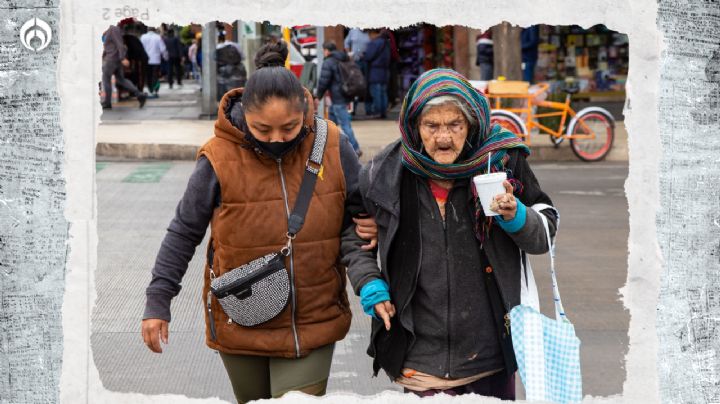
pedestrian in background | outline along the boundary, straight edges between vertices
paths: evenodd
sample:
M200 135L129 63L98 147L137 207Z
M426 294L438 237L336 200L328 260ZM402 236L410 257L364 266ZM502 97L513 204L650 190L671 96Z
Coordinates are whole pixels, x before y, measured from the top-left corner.
M119 27L111 24L103 34L102 75L102 81L105 97L102 103L103 109L110 109L112 97L112 76L115 76L116 84L128 90L132 95L136 97L139 103L139 107L142 108L146 102L147 94L143 93L130 81L124 77L123 68L131 65L127 57L127 52L123 38L123 30Z
M151 94L150 98L158 98L159 85L160 66L163 59L168 57L168 52L165 43L158 33L156 27L148 27L148 31L142 35L140 39L148 56L148 65L146 83Z
M538 58L539 30L539 25L534 25L530 27L523 29L521 33L522 62L524 66L523 71L523 80L532 83L534 82L534 73Z
M181 41L181 45L183 50L183 65L182 63L183 71L183 80L194 80L194 77L192 73L192 63L189 58L189 49L195 39L191 39L189 43L185 43Z
M360 61L370 39L367 33L362 30L358 28L353 28L349 30L349 31L344 41L344 45L345 49L350 57L355 61Z
M218 102L226 92L236 88L243 87L247 79L247 72L243 63L243 57L238 45L225 39L225 34L219 34L215 54L217 74L217 96Z
M183 61L183 48L179 38L176 37L173 29L169 29L163 39L167 50L168 58L168 71L167 78L170 90L171 90L176 79L178 86L182 87L182 77L183 71L182 67Z
M368 65L363 61L362 57L370 40L368 34L359 28L352 28L349 31L344 41L344 47L350 58L357 63L363 73L364 77L368 77ZM368 87L363 98L366 114L368 114L371 109L371 101ZM353 110L352 115L355 115L357 109L358 101L356 98L353 102Z
M394 33L390 30L386 28L381 30L381 35L388 41L391 51L389 71L389 76L387 88L388 104L388 108L392 109L398 102L399 90L399 78L398 65L400 61L400 56L399 49L397 45Z
M197 81L201 81L200 74L200 70L198 62L198 52L199 48L198 44L200 41L200 32L192 41L192 43L188 49L188 58L191 64L192 78Z
M385 119L388 107L387 86L390 74L391 51L389 41L380 34L380 29L370 29L368 32L370 40L361 59L368 65L368 70L367 79L372 99L371 111L368 113L371 117L376 118Z
M493 80L494 58L494 52L492 36L492 30L488 29L481 34L477 35L476 40L476 64L480 70L480 80L485 81Z
M196 37L197 39L197 64L199 68L200 73L202 74L202 68L203 64L202 62L203 58L202 37L202 32L199 32Z
M323 62L316 94L317 99L321 99L325 95L326 91L330 91L330 98L332 103L330 106L330 119L342 129L342 133L348 138L356 153L361 154L360 147L355 137L351 124L351 117L347 110L347 105L351 100L347 99L342 91L342 78L339 64L342 62L350 62L348 55L344 52L339 50L334 42L326 42L323 46L323 50L325 58Z
M346 292L344 267L339 265L340 236L344 226L353 227L344 216L346 195L356 189L359 163L351 145L333 123L325 121L327 132L321 167L314 190L304 194L311 198L302 229L289 244L288 237L291 202L299 198L301 183L311 168L318 131L312 97L292 72L284 67L288 52L286 43L262 46L255 56L256 71L251 75L245 88L231 90L222 98L214 128L215 134L199 151L197 164L160 248L149 286L142 328L144 342L152 352L162 353L161 341L168 344L171 300L180 290L181 281L196 248L201 243L209 224L211 233L204 273L203 296L206 320L206 344L220 354L238 402L279 397L289 391L299 391L316 396L325 395L335 342L344 338L349 329L351 314ZM280 314L264 323L246 327L231 320L210 290L210 280L280 248L289 246L283 261L290 278L290 301Z
M478 394L514 401L516 363L505 316L520 300L521 250L531 254L542 254L549 248L540 214L547 218L551 234L556 233L557 217L550 198L543 192L526 160L529 150L519 137L491 122L488 101L464 77L451 69L434 69L422 74L410 88L403 103L399 120L401 139L391 144L361 170L357 196L377 223L378 250L366 250L355 232L346 230L343 235L342 252L352 286L361 299L364 311L373 318L369 354L374 357L373 366L376 374L381 367L393 381L418 396L431 396L442 392L449 395ZM491 208L500 216L486 217L475 195L472 177L489 172L506 172L510 177L504 183L505 192L497 195ZM538 213L529 207L536 204L548 205Z
M130 62L130 74L126 77L131 80L136 87L141 90L145 87L145 79L148 57L140 40L135 34L136 30L129 28L135 26L136 21L132 18L128 18L121 21L119 25L124 31L123 40L127 50L127 58Z

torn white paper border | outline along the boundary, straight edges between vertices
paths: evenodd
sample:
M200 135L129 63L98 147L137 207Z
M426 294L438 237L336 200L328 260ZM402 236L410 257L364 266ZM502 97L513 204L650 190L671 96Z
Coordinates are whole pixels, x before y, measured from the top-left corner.
M199 22L228 19L229 14L239 19L256 21L269 20L274 24L291 25L301 24L393 27L421 22L443 25L466 25L475 28L486 28L505 20L525 26L537 23L590 26L601 23L613 30L628 34L630 41L630 69L627 87L628 108L625 113L629 137L630 166L626 189L630 212L630 226L628 284L622 289L625 305L630 310L629 349L626 359L627 378L624 387L623 401L634 403L659 402L656 356L658 349L655 327L655 314L661 267L661 257L656 235L655 216L659 204L658 168L661 156L656 96L658 89L661 36L656 26L657 4L651 0L603 1L459 1L384 1L376 0L348 1L274 0L230 3L218 1L62 1L62 42L59 72L60 93L62 98L62 122L66 142L67 218L71 225L71 251L67 265L65 298L63 309L64 349L60 394L63 402L201 403L222 402L213 399L199 400L167 395L153 396L110 392L103 389L90 352L90 315L95 296L93 272L97 262L96 251L97 239L94 173L94 135L101 111L97 100L95 84L100 80L100 34L109 23L103 17L103 8L131 8L148 9L150 25L170 20L178 23ZM368 402L351 395L331 395L322 399L303 399L293 393L285 398L284 402ZM415 397L389 394L374 401L380 402L417 402ZM452 402L499 402L496 400L464 397ZM621 401L618 397L597 401Z

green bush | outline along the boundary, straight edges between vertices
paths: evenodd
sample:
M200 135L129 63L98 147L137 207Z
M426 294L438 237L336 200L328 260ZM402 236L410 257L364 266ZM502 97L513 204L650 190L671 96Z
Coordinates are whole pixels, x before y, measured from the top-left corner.
M189 25L182 27L179 34L181 43L185 45L187 45L191 44L193 39L194 39L194 35L192 32L191 27L192 26Z

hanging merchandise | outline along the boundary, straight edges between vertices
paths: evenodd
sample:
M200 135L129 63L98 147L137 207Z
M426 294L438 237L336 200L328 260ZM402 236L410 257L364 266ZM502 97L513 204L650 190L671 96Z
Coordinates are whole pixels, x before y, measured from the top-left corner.
M618 97L624 96L623 92L628 68L628 52L627 35L617 33L602 25L597 25L587 29L577 26L553 26L543 25L540 31L539 57L536 72L538 79L542 81L563 81L570 76L578 80L581 90L577 97L590 97L593 93L606 91L619 91ZM551 88L561 88L555 86L551 82Z
M398 66L398 70L403 91L407 91L412 83L424 72L423 64L425 57L425 53L423 47L424 37L424 33L420 26L412 26L396 30L395 33L400 59Z
M454 66L454 55L453 30L453 26L446 26L437 29L436 35L437 41L436 47L437 51L437 64L433 67L443 67L452 69Z

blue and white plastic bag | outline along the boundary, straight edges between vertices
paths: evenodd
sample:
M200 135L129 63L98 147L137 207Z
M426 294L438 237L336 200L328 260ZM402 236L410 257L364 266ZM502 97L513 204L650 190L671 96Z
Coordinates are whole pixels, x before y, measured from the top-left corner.
M521 277L521 304L513 308L510 313L510 318L512 341L520 376L526 390L526 401L547 401L562 404L580 402L582 398L582 383L579 350L580 342L575 333L574 327L566 317L562 304L556 278L554 263L554 240L550 237L547 218L541 214L549 246L553 292L556 318L552 319L540 314L537 290L531 268L525 254L523 254L523 273ZM547 205L537 205L531 208L538 211L551 207Z

